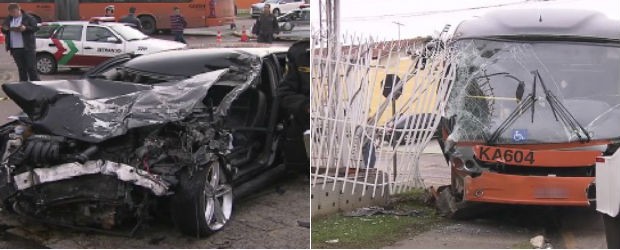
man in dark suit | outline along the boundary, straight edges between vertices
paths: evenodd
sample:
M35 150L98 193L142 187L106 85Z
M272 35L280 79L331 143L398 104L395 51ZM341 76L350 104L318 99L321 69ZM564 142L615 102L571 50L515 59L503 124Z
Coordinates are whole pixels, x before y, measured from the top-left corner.
M22 11L19 5L15 3L10 3L8 6L9 15L4 21L1 28L2 33L4 33L6 37L6 50L10 52L18 68L20 81L36 81L40 80L36 69L36 49L35 34L38 29L36 19Z
M126 16L122 17L119 21L121 23L126 23L131 25L138 30L140 30L141 32L142 28L141 22L136 16L136 8L134 7L130 7L129 10L129 14Z
M273 35L279 33L279 26L277 21L277 17L272 14L270 8L270 4L265 4L264 7L263 13L259 16L254 25L252 31L253 34L257 35L257 42L262 43L273 43Z
M299 168L308 171L309 161L305 148L303 137L303 132L309 129L310 121L310 46L309 39L294 43L289 49L287 55L287 71L283 81L278 88L278 93L281 108L289 119L286 126L286 140L283 148L285 163L289 168Z

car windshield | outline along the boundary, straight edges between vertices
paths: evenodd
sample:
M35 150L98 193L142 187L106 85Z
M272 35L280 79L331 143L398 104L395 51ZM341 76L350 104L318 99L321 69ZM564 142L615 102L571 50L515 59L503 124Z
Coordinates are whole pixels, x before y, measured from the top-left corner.
M556 143L577 141L587 137L591 139L604 139L620 137L620 88L620 49L618 45L556 41L535 42L527 41L460 40L454 44L456 55L456 75L447 108L447 116L455 118L455 126L451 135L457 141L489 141L493 137L493 142L499 144L517 144ZM564 122L561 117L566 117L573 122ZM525 108L526 101L534 103Z
M141 40L145 39L149 37L141 32L140 31L128 26L124 25L111 25L110 27L126 40L129 41L137 40Z
M279 2L281 0L267 0L263 3L274 4L275 4Z

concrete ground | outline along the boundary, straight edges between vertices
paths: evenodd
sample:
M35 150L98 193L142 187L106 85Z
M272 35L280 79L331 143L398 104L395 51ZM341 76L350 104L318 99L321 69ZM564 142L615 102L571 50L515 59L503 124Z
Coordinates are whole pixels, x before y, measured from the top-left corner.
M132 238L105 235L94 233L79 232L63 228L51 227L21 220L15 216L4 212L0 212L0 248L310 248L310 232L308 228L299 226L299 221L309 222L309 185L308 178L303 176L287 176L256 192L256 194L236 202L232 219L223 230L205 239L198 239L181 235L172 225L157 221L149 222ZM0 53L0 84L17 80L17 72L10 55L2 49ZM7 116L17 113L21 110L0 91L0 123L4 123ZM215 37L201 36L188 36L187 41L191 47L204 47L215 42ZM66 71L56 75L42 76L42 80L63 79L78 79L83 72ZM223 37L223 43L230 43L239 39L228 35ZM173 40L171 36L159 35L156 37ZM291 43L278 43L285 46ZM252 46L256 43L249 43L248 46Z

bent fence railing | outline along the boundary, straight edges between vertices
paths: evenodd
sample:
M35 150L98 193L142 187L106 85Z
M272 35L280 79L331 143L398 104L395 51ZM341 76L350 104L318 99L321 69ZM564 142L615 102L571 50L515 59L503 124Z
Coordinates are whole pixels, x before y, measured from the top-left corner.
M444 107L454 73L450 68L448 52L437 48L428 50L424 39L416 39L396 41L377 41L353 37L347 37L339 41L338 46L326 46L326 40L316 34L312 44L311 103L311 174L313 210L319 209L353 207L364 200L371 200L406 191L412 188L424 186L419 172L418 161L423 150L430 141L440 120L440 111Z

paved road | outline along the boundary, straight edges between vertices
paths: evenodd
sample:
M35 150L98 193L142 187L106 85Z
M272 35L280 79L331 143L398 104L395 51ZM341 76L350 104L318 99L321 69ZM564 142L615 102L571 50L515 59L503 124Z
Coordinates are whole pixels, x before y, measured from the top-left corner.
M68 229L51 227L19 220L14 216L0 211L0 248L42 248L46 247L55 248L308 248L310 240L310 229L298 226L298 221L309 221L309 185L308 178L303 176L287 176L281 180L275 181L272 185L261 190L257 190L256 194L237 202L232 219L222 231L205 239L198 239L184 236L178 233L172 225L156 221L148 223L134 238L118 237L91 233L77 232ZM0 53L0 85L17 79L16 70L11 57L2 49ZM0 123L4 123L7 116L18 113L19 109L11 100L2 100L0 104ZM63 79L78 79L82 72L65 71L53 76L42 76L42 80ZM215 42L215 37L186 37L191 46L202 46ZM233 37L224 37L224 43L239 40ZM171 37L162 35L157 38L171 39ZM0 90L0 99L5 96Z

